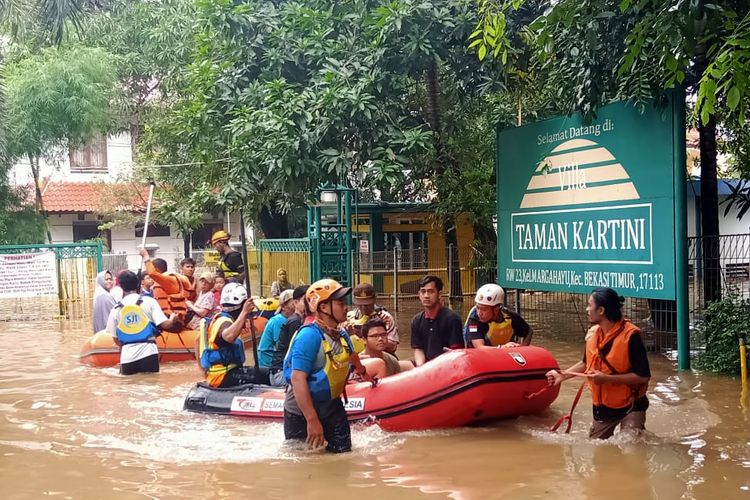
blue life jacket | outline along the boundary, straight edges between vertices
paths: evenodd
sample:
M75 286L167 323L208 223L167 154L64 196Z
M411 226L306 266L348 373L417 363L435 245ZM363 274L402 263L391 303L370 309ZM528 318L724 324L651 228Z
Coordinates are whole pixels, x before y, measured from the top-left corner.
M148 342L155 342L155 337L158 333L157 327L150 320L141 306L142 298L138 297L137 303L125 306L120 301L114 308L120 309L118 321L116 328L117 339L123 344L128 344Z
M245 361L245 356L244 345L241 339L237 338L230 346L219 347L216 341L219 334L221 325L234 322L234 318L229 314L225 312L217 313L213 318L203 318L200 323L199 336L199 358L200 366L205 370L210 370L223 373L236 366L242 366Z

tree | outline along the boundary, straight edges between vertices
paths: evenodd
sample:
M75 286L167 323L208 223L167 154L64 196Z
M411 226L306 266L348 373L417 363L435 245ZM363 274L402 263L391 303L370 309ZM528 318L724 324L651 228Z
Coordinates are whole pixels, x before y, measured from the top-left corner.
M86 11L96 7L101 3L96 0L0 0L0 27L7 27L12 35L17 35L27 29L41 28L45 34L49 36L52 43L59 45L63 40L70 25L77 30L81 29L84 16Z
M747 40L749 3L741 0L711 4L700 1L646 0L635 2L628 0L563 0L550 4L545 12L527 27L536 47L537 55L548 85L558 89L558 97L569 112L580 111L587 117L594 117L598 107L613 99L632 99L643 104L654 99L663 98L665 90L681 84L698 97L696 111L700 136L704 296L705 300L717 300L721 297L718 235L718 198L716 181L717 129L716 117L720 109L744 122L743 112L748 93ZM508 35L497 20L525 4L525 0L478 0L484 14L474 34L480 56L499 51L510 44Z
M162 113L172 102L176 90L180 87L183 70L190 63L194 48L193 22L195 15L195 6L191 0L164 0L157 2L138 0L111 0L108 11L95 13L87 17L82 34L82 42L88 46L101 48L112 55L121 89L120 99L113 105L117 108L118 128L129 131L133 158L137 157L137 148L147 117L155 113Z
M49 155L60 149L64 150L81 144L98 132L107 131L111 123L109 106L115 87L115 74L107 53L99 49L73 48L63 50L49 49L9 65L5 71L7 86L8 146L10 161L23 157L29 158L35 187L37 213L44 213L39 178L39 159L44 155ZM51 243L51 235L47 229L47 238Z

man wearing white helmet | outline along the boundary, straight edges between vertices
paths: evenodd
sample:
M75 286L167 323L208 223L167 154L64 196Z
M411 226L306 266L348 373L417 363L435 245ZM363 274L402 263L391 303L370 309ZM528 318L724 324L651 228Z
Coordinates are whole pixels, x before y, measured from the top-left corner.
M211 318L203 318L200 323L198 357L200 365L205 371L207 383L213 387L229 387L251 383L268 384L268 374L266 370L243 366L245 359L244 345L240 335L245 327L246 322L254 307L254 302L248 299L248 295L244 286L238 283L229 283L222 289L221 298L222 311Z
M481 348L514 347L521 345L529 345L531 341L532 331L527 322L518 314L503 306L505 295L504 290L498 284L491 283L481 286L477 292L475 299L476 306L469 313L464 329L464 335L467 347Z

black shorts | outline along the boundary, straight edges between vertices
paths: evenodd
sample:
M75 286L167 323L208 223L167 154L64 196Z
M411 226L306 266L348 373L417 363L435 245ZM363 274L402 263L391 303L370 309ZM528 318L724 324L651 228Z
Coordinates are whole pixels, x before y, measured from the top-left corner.
M225 375L220 386L222 388L238 386L239 385L251 384L270 385L268 369L266 368L260 368L256 371L255 367L247 366L233 368Z
M341 453L351 451L351 432L348 418L341 399L333 400L328 406L330 411L324 416L320 418L327 444L326 450L333 453ZM284 426L285 438L288 440L305 440L307 437L307 423L304 416L291 413L285 410L284 413Z
M120 373L123 375L130 375L140 373L159 373L159 354L154 354L129 363L121 364L120 367Z

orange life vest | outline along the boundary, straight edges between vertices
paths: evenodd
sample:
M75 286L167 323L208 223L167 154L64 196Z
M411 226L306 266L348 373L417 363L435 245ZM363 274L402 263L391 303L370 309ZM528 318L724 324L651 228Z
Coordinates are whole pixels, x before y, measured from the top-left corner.
M165 290L157 283L155 283L152 290L155 298L165 315L170 316L173 312L182 322L187 314L187 309L185 293L185 284L188 283L188 279L182 275L171 273L166 273L167 275L175 277L180 288L179 292L172 294L167 294Z
M189 278L179 273L178 278L181 282L183 294L186 300L193 302L197 299L196 285L196 280L191 281Z
M634 335L640 335L640 330L628 320L623 319L614 324L613 328L606 334L598 326L592 335L587 335L586 346L586 372L597 370L606 374L623 374L631 372L631 367L628 348L630 338ZM615 409L625 408L633 404L635 400L645 395L648 384L639 384L635 386L617 383L594 384L591 380L589 383L592 395L593 405L598 406L604 406ZM611 342L611 347L606 355L602 355L602 350Z

